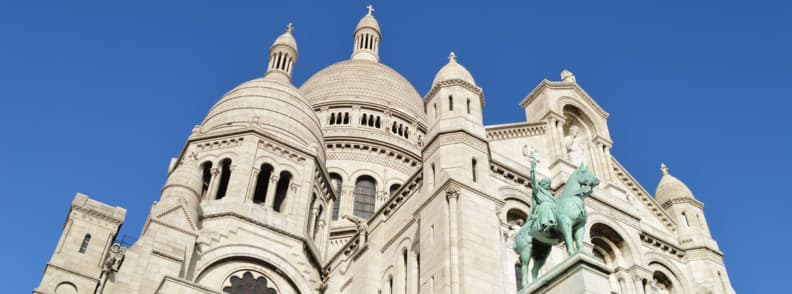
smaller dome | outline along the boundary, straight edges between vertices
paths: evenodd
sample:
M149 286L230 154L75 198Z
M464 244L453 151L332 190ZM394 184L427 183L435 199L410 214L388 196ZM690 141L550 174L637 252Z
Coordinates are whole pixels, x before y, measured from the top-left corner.
M433 86L441 82L449 80L459 79L468 83L472 85L476 85L475 81L473 77L469 71L463 66L456 61L456 55L452 51L449 56L449 62L443 67L439 70L434 79L432 84Z
M278 37L276 39L271 47L275 47L279 45L281 45L291 47L296 51L297 49L297 44L296 39L295 39L292 34L293 28L292 22L287 25L286 31Z
M377 31L378 32L380 32L380 28L378 23L376 19L374 18L372 13L374 10L372 6L368 4L367 8L368 10L368 14L363 17L359 22L355 30L356 33L359 29L366 28L366 27L371 28Z
M668 169L665 164L661 164L661 168L663 175L657 187L655 194L655 199L661 206L668 201L676 199L685 198L695 199L690 189L680 180L668 173Z

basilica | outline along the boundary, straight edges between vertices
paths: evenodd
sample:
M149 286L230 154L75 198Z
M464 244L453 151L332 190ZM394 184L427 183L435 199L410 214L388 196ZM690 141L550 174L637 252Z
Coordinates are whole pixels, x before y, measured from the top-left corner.
M454 52L436 74L429 91L422 96L406 78L380 60L381 29L370 8L354 28L351 57L323 68L298 87L291 82L300 55L291 24L272 44L265 74L236 86L221 97L189 135L177 158L173 159L159 199L151 207L140 235L135 243L125 247L115 241L127 210L100 202L78 193L72 201L61 236L34 293L283 293L373 294L460 293L524 293L520 260L514 249L515 235L531 214L533 184L527 154L534 154L538 160L535 174L550 181L551 196L564 188L566 179L580 166L586 166L600 181L584 203L587 213L582 254L573 260L561 244L552 248L532 293L602 293L641 294L666 293L734 293L718 245L709 232L702 202L664 164L658 172L659 183L652 194L611 155L612 143L608 125L608 114L577 82L574 73L563 69L559 80L541 80L518 104L525 110L525 121L484 126L485 94Z

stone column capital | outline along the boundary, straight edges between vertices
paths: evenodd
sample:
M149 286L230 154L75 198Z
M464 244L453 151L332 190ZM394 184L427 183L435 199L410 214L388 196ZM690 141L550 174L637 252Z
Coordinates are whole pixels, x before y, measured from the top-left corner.
M458 199L459 197L459 191L457 188L453 187L451 188L449 188L446 192L446 197L449 199Z

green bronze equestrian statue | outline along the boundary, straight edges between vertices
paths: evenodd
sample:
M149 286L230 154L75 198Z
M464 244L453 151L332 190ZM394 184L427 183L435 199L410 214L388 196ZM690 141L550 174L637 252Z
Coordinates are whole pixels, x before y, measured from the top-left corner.
M537 183L535 174L536 160L532 151L530 155L530 174L532 190L531 211L527 221L520 229L514 241L514 250L519 256L521 264L521 277L520 286L521 292L528 287L528 270L529 262L532 258L534 262L531 272L532 280L536 281L539 269L544 265L553 245L565 242L567 253L571 256L582 249L587 214L584 204L584 198L590 196L594 187L599 184L599 179L591 174L584 162L568 178L561 192L561 196L556 200L550 190L551 184L550 179L546 178Z

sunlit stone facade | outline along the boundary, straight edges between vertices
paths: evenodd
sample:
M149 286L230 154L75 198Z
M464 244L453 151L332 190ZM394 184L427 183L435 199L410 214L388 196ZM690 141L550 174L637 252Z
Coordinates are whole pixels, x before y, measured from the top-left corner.
M379 46L383 34L371 11L360 20L355 30L351 58L320 70L298 88L290 80L299 56L291 25L272 45L266 74L231 89L210 109L203 122L194 128L178 158L173 161L159 200L152 206L139 239L128 248L112 245L127 211L101 203L79 194L74 198L63 232L35 293L505 293L516 293L517 257L511 248L515 233L529 213L531 189L525 150L534 150L540 161L537 173L552 180L554 190L558 190L577 165L585 163L602 182L587 201L586 251L606 265L605 293L645 294L658 293L733 293L719 247L710 234L701 203L686 186L664 168L654 197L609 153L613 144L607 122L608 115L578 83L573 73L564 70L559 81L543 80L518 104L525 110L525 121L487 126L482 121L486 95L453 54L437 73L430 90L422 97L407 79L380 61ZM567 257L562 249L555 247L543 272L547 272Z

